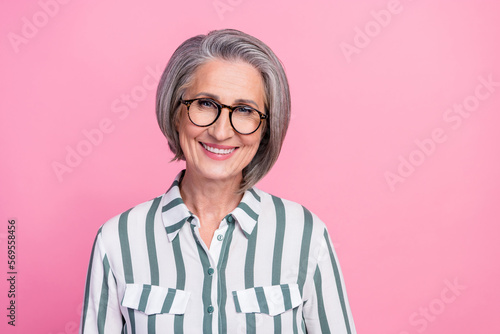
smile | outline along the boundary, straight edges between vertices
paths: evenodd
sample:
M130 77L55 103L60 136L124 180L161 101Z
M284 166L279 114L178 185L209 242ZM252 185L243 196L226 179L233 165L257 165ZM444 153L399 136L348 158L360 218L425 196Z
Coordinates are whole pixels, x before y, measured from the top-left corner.
M224 149L212 147L204 143L201 143L206 150L215 154L223 155L227 155L232 153L236 148L235 147L228 149Z

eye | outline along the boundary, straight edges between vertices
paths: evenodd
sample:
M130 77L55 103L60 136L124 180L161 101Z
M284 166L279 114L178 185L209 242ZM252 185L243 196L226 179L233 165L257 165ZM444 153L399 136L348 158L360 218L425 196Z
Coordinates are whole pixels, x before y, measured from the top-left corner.
M196 102L199 108L206 109L216 109L218 108L215 102L216 101L214 101L210 99L200 99L196 101Z
M257 111L254 110L254 109L248 106L239 106L234 109L234 112L243 115L247 115L247 116L252 114Z

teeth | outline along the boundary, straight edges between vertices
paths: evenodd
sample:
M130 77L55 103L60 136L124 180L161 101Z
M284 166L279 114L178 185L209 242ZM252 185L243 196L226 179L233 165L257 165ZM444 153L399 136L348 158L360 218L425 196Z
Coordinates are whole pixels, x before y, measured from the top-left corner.
M232 153L235 149L236 148L226 149L220 149L211 147L206 145L207 144L202 143L203 147L207 150L213 153L217 154L221 154L223 155Z

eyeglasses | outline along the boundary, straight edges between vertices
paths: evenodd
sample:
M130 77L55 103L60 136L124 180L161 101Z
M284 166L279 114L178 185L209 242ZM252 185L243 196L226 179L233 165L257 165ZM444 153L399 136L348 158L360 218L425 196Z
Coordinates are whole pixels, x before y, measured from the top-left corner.
M209 98L198 98L196 99L186 100L180 99L182 104L186 105L188 112L188 116L191 122L196 125L202 127L207 127L215 123L220 116L222 108L226 108L230 110L229 115L230 123L234 130L239 133L245 135L251 134L258 130L263 119L267 119L269 116L247 105L242 105L232 106L221 104Z

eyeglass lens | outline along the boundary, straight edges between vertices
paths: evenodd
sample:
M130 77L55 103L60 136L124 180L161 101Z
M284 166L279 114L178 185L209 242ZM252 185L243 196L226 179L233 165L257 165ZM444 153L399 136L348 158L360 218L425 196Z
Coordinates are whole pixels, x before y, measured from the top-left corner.
M189 117L193 123L199 126L207 126L213 123L216 119L219 113L219 107L212 99L199 99L192 102L189 109ZM237 132L244 134L249 134L257 130L260 124L261 120L259 113L251 107L245 106L239 106L234 109L231 117L232 125Z

